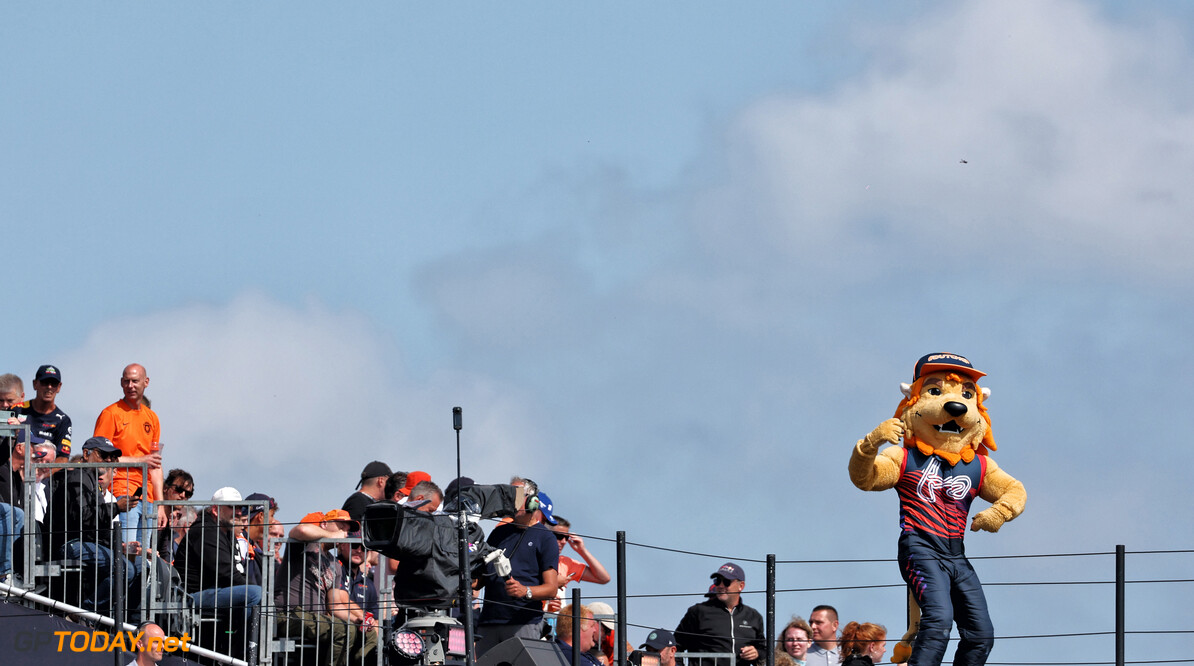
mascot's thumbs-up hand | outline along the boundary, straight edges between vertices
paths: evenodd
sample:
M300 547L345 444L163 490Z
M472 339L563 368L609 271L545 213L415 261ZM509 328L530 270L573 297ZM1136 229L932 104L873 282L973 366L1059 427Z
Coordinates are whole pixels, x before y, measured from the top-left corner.
M895 444L899 443L904 436L905 428L903 421L898 418L892 418L883 422L867 435L863 439L860 443L861 452L871 455L877 453L879 446L885 442Z
M892 418L885 421L856 443L849 464L850 478L857 487L864 490L882 490L890 488L898 481L903 455L903 447L889 447L880 455L877 450L884 442L898 444L907 432L904 422L898 418Z

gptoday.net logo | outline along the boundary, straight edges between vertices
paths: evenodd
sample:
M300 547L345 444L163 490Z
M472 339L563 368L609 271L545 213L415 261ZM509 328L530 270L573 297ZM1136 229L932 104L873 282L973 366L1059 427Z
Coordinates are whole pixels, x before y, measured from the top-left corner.
M88 652L133 651L144 636L144 632L121 631L114 634L97 631L64 631L44 632L22 631L15 634L14 647L17 652L30 652L45 647L54 646L56 651ZM153 637L149 639L149 649L170 652L180 651L189 653L191 637L186 632L180 637Z

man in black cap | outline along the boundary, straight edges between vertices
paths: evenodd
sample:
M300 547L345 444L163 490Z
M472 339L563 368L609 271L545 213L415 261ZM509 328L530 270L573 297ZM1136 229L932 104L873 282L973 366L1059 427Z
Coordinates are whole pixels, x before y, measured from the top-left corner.
M737 666L766 662L766 636L762 617L759 612L741 602L741 594L745 586L745 576L741 566L727 562L710 576L714 582L714 596L706 601L690 607L675 630L675 639L682 652L735 653ZM694 660L705 666L731 666L727 658Z
M654 630L648 635L647 640L639 647L648 653L658 655L659 659L659 666L675 666L675 657L678 647L672 632L662 628Z
M34 433L51 442L57 447L56 462L65 462L70 459L71 451L72 420L56 404L56 398L62 386L60 369L53 365L43 365L38 368L33 383L36 396L16 409L16 414L26 417L25 421Z
M117 514L127 510L138 499L126 495L113 502L107 501L105 491L112 478L112 467L99 468L75 468L67 470L60 481L55 484L45 520L49 552L54 556L81 560L83 568L83 608L104 612L113 594L112 575L116 568L116 558L125 556L119 549L119 523L114 521ZM84 463L116 463L121 451L106 438L93 436L83 444ZM135 564L129 561L125 567L125 585L131 582L137 573Z
M366 465L361 473L356 492L346 499L341 508L349 513L352 519L359 522L363 519L365 508L372 503L385 499L385 493L386 483L393 472L386 463L379 461L372 461Z

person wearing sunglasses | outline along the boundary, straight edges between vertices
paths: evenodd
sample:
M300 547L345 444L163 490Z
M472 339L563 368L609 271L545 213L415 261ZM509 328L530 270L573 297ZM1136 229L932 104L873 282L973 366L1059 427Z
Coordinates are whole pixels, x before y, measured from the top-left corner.
M166 509L171 512L184 508L180 506L170 506L169 502L190 500L193 496L194 490L194 481L191 474L181 469L170 469L163 483L163 493ZM181 535L177 532L178 521L171 517L167 525L158 530L157 549L160 556L168 562L173 562L178 543L181 539Z
M110 467L70 468L53 487L45 520L46 548L52 557L79 560L83 569L80 605L87 610L106 612L113 596L116 549L119 543L119 524L113 521L118 513L127 511L138 499L125 496L109 503L105 495L113 473ZM82 445L84 463L115 463L119 457L120 451L106 438L92 437ZM126 585L132 582L140 565L139 558L125 567Z
M43 365L38 368L33 381L34 398L17 407L15 412L31 429L34 433L53 443L56 448L55 462L67 462L71 454L72 421L69 416L56 406L56 398L62 386L60 369L52 365Z
M767 647L763 619L758 611L742 603L741 594L745 586L745 573L739 565L727 562L710 576L714 584L713 597L689 608L673 633L681 652L730 653L735 655L736 666L766 662ZM699 666L732 666L728 658L691 660Z
M262 590L261 586L248 584L236 542L236 504L211 504L203 511L189 529L175 553L175 565L196 607L208 614L214 614L219 609L231 609L229 624L221 629L239 635L231 640L233 656L242 657L246 650L243 638L247 637L250 616L261 601ZM225 487L217 490L212 497L212 502L242 502L242 497L237 488Z
M357 543L341 543L336 546L337 556L341 564L341 570L336 583L337 587L347 593L349 599L360 608L377 618L381 618L379 601L380 597L372 575L367 552L362 541ZM362 534L358 531L348 533L349 538L360 538Z

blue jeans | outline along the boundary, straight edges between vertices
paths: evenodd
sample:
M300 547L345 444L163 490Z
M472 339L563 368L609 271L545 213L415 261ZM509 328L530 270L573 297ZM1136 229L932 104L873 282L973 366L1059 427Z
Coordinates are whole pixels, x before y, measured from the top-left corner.
M247 626L252 609L260 604L262 596L261 587L256 585L239 585L227 587L206 589L190 594L197 608L208 610L228 609L232 611L231 617L238 627L243 627Z
M79 559L82 564L82 606L86 609L103 613L109 608L113 586L113 573L115 565L114 555L111 549L95 543L72 540L63 547L63 555L69 559ZM139 573L140 562L125 562L125 571L124 590L128 590L129 586Z
M122 540L125 542L138 541L143 547L147 546L145 530L140 524L144 512L145 502L141 501L127 511L118 514L122 529ZM156 528L157 513L155 509L144 517L155 522L152 528Z
M22 509L8 504L0 503L0 577L12 572L13 555L12 551L15 540L23 531L24 523L24 513Z

